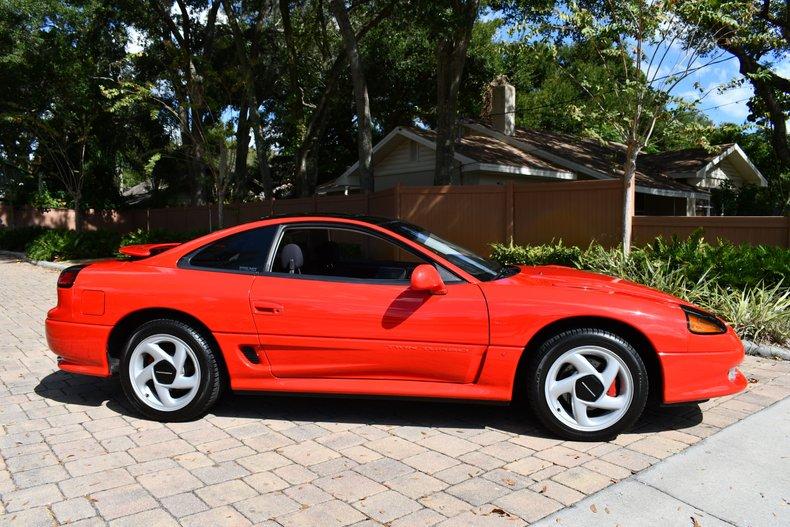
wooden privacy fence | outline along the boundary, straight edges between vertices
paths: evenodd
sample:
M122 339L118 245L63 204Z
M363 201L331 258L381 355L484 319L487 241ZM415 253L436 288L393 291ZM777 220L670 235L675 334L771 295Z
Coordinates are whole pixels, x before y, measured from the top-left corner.
M607 246L618 245L620 238L622 206L622 186L618 180L538 183L497 186L396 187L375 193L344 196L324 196L226 205L224 211L225 226L231 226L274 214L335 212L399 218L419 225L463 246L487 255L491 243L513 241L518 244L539 244L561 239L567 244L585 246L594 239ZM634 243L645 243L660 235L685 237L698 227L703 227L707 238L713 241L719 238L737 243L766 244L789 247L790 219L782 217L653 217L637 216L634 220ZM174 231L208 231L218 228L216 205L208 206L112 211L86 211L83 227L87 230L103 229L126 232L138 229L164 229ZM30 208L16 208L0 205L0 223L13 227L37 225L56 228L74 228L74 213L68 209L53 209L42 211Z
M790 217L742 216L681 217L665 216L636 216L634 220L633 241L636 245L647 243L659 236L666 238L675 235L681 238L687 237L698 228L702 228L706 239L713 241L719 239L731 241L736 244L771 245L790 248Z

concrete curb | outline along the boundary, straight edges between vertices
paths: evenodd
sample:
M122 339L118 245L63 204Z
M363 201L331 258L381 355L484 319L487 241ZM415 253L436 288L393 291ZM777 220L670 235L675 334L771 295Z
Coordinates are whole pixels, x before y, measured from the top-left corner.
M743 342L746 354L768 358L776 358L790 361L790 349L766 344L758 344L744 339Z
M60 271L73 265L84 263L90 263L107 259L92 259L56 262L33 260L28 258L25 253L12 251L0 250L0 256L8 256L13 257L30 264L33 265L48 269Z

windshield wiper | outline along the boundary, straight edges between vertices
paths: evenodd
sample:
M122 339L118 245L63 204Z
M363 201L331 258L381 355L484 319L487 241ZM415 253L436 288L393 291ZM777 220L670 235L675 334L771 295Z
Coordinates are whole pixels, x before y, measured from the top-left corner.
M505 265L500 268L492 280L495 280L512 276L519 272L519 267L512 265Z

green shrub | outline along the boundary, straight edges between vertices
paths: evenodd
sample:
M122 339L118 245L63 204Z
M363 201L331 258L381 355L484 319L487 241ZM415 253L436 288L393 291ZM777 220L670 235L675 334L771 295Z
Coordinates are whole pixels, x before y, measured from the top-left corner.
M114 254L120 242L121 237L118 233L103 231L87 231L79 232L57 229L44 232L29 243L26 249L26 254L30 259L51 261L58 260L88 259L110 257Z
M0 249L15 251L24 251L29 259L50 261L63 260L107 258L117 256L119 247L127 245L169 242L183 242L205 234L197 231L189 232L173 232L162 230L145 231L141 229L123 235L106 231L84 231L79 233L61 229L46 229L39 227L28 227L17 229L0 229Z
M571 266L575 266L582 252L580 248L573 246L565 246L561 241L547 245L525 246L493 244L492 249L492 258L504 264L519 264L534 265L555 264Z
M19 252L24 252L27 244L47 230L42 227L24 227L16 229L4 228L0 229L0 249L5 250Z
M121 239L121 246L140 244L177 242L182 242L190 240L203 235L206 233L202 231L180 232L175 232L158 229L147 231L143 229L138 229L124 235Z
M760 286L741 290L736 290L720 288L716 291L703 295L698 303L716 313L729 322L741 337L756 341L766 340L784 344L790 341L790 289L778 284L772 287L764 287Z
M124 235L121 239L119 247L131 245L157 243L178 242L182 242L189 241L206 233L201 231L183 232L175 232L164 230L155 230L147 231L142 229L138 229ZM119 252L117 256L122 256Z
M634 247L627 258L620 248L608 249L595 242L583 250L573 247L564 246L561 242L540 246L492 245L492 257L503 264L560 264L627 279L671 294L716 313L730 323L743 338L772 341L784 346L790 339L790 290L787 278L790 274L790 250L776 247L736 245L729 243L711 245L705 242L700 232L696 232L687 239L658 239L644 247Z

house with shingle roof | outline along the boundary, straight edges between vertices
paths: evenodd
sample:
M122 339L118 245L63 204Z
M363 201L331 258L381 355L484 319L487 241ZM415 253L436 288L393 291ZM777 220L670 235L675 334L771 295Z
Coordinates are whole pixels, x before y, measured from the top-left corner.
M515 92L512 86L503 85L493 88L491 119L478 121L466 120L459 123L452 177L454 185L482 185L527 184L535 182L622 178L625 147L617 143L607 143L560 133L533 130L515 127ZM704 215L709 213L710 190L719 187L725 182L737 187L750 184L766 187L766 181L738 144L724 144L709 149L695 148L652 154L641 154L637 162L636 185L636 213L640 215ZM427 186L433 185L436 147L434 131L413 127L397 127L374 146L372 158L375 190L384 190L398 185ZM318 194L349 193L359 189L358 163L354 163L336 179L318 188Z

